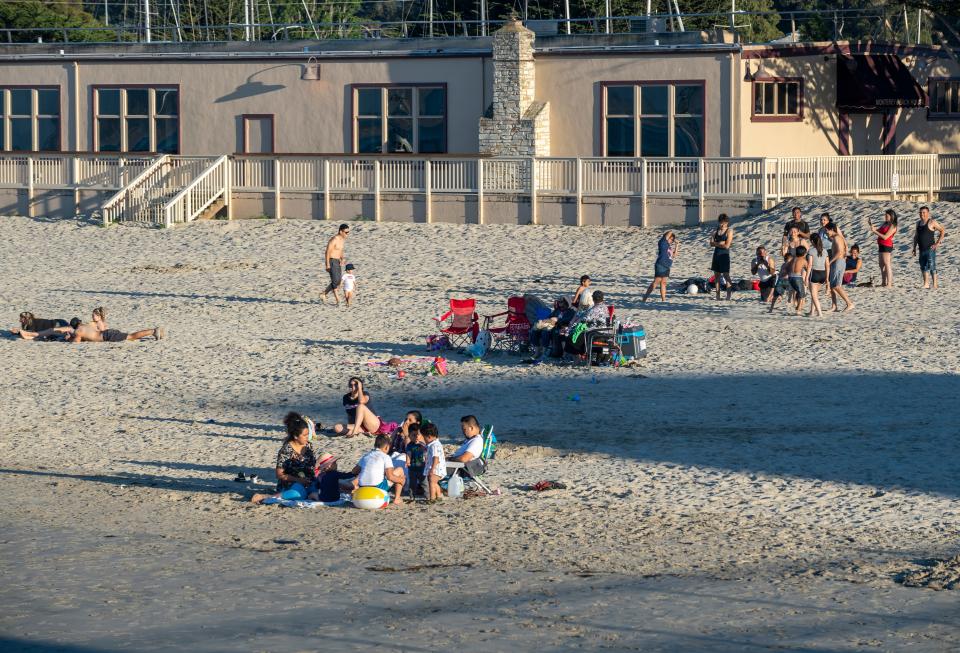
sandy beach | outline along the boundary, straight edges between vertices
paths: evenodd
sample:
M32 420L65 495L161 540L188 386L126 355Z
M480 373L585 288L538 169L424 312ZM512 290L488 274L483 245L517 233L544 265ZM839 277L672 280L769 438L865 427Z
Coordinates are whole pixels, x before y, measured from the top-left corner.
M921 291L919 269L909 250L919 204L834 200L785 203L758 216L734 221L733 277L745 278L757 244L776 251L791 206L799 205L808 221L828 209L864 256L861 280L879 281L875 240L865 226L892 205L902 217L894 255L895 288L853 288L854 311L816 319L766 311L753 291L734 293L732 302L682 294L642 304L662 230L352 222L346 258L357 265L359 295L350 309L323 304L323 252L336 224L294 220L211 221L170 230L5 216L0 250L0 309L7 330L24 309L43 317L88 317L94 306L107 306L110 325L125 330L166 326L164 341L71 345L0 338L7 377L0 389L0 477L5 494L0 511L0 643L5 651L94 651L523 650L958 650L960 639L954 588L960 589L960 560L912 588L901 581L960 553L960 426L960 246L955 244L960 204L930 204L949 233L937 260L941 289ZM344 420L340 402L349 375L362 376L383 417L396 421L414 407L439 424L445 445L459 441L459 416L472 413L495 426L502 445L486 479L504 494L368 512L351 508L290 509L249 504L252 493L270 488L285 412L295 409L328 424ZM496 354L480 364L451 352L448 377L429 376L424 364L408 364L404 380L374 361L426 355L425 337L450 297L475 297L482 315L505 311L507 296L529 291L548 301L572 293L586 272L623 318L644 325L650 355L626 369L521 365L519 356ZM708 276L710 225L677 230L681 247L672 277ZM334 453L348 469L371 444L369 439L321 438L315 449ZM569 487L537 494L525 488L543 479L560 480ZM260 474L261 485L233 483L237 470Z

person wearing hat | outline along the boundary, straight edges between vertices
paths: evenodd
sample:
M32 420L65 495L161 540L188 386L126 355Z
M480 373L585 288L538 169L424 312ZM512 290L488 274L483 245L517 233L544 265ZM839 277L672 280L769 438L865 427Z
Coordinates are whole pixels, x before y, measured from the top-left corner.
M308 494L308 499L316 501L329 502L337 501L340 497L341 489L348 492L352 490L352 475L349 473L337 471L337 458L329 453L322 453L317 460L316 476ZM345 485L341 488L341 481L346 481Z
M349 307L354 296L356 285L356 277L354 271L357 268L351 263L346 265L345 269L346 273L342 276L342 288L344 293L346 304Z

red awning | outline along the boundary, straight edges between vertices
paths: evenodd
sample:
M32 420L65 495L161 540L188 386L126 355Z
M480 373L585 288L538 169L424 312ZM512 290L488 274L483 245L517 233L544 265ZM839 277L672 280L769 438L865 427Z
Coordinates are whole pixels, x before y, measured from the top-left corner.
M926 95L901 60L895 54L855 54L837 56L837 108L843 112L877 112L899 107L922 107L927 105Z

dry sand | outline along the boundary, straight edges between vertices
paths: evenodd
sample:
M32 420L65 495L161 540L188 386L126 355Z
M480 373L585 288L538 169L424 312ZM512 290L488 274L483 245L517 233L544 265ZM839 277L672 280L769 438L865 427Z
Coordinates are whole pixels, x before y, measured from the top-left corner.
M812 319L765 313L753 293L736 293L732 302L678 295L643 306L638 299L649 280L659 231L632 229L353 223L346 256L358 265L359 301L350 310L321 304L323 247L336 225L301 221L208 222L167 231L6 217L0 249L0 313L11 327L21 309L65 319L107 305L110 325L127 330L166 325L166 341L79 346L0 339L7 377L0 391L0 476L4 493L0 547L0 644L5 650L66 651L173 650L561 650L574 648L624 650L883 649L948 650L960 647L955 593L899 584L949 586L956 573L934 563L958 554L960 302L957 247L949 237L939 255L940 291L922 291L909 243L917 205L896 203L905 231L896 241L896 289L854 289L855 311ZM419 407L453 443L460 414L475 413L505 440L488 478L504 495L382 510L257 508L246 501L256 488L231 482L239 468L271 480L283 413L297 409L328 423L341 420L340 397L353 373L364 377L381 413L390 420ZM624 315L646 326L650 356L635 368L621 370L519 365L519 358L501 354L480 365L451 353L449 377L431 377L415 365L401 381L366 361L424 355L424 336L448 297L476 296L483 314L504 310L506 295L528 290L548 299L572 292L581 273L589 273ZM800 203L808 217L828 208L866 255L862 279L878 278L874 240L867 237L863 218L879 221L886 204L833 200L826 204ZM753 247L777 244L789 205L735 224L734 277L746 277ZM681 230L675 280L707 273L707 227ZM318 446L352 465L370 441L325 439ZM956 230L960 205L936 203L933 215ZM570 489L536 494L523 488L541 479L562 479Z

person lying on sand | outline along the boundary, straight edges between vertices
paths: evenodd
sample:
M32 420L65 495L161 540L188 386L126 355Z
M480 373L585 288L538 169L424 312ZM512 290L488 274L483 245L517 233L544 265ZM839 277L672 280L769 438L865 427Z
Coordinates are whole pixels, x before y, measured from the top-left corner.
M71 342L118 342L139 340L151 336L158 340L164 338L165 334L163 327L141 330L128 334L115 329L110 329L106 322L107 310L103 307L96 307L92 314L92 324L82 324L75 332Z
M19 317L20 329L35 332L39 332L54 329L60 327L65 327L69 325L68 320L58 319L49 319L37 318L32 312L22 312Z
M76 329L82 324L79 318L72 318L68 326L59 326L38 331L33 331L20 328L11 329L11 333L18 335L23 339L28 340L40 340L44 341L53 340L58 340L69 341L73 336Z
M296 412L289 412L283 420L287 434L278 453L276 465L277 486L275 494L255 494L250 501L256 504L270 504L285 500L302 500L307 498L307 488L313 483L318 465L313 449L309 442L309 427L304 417Z

